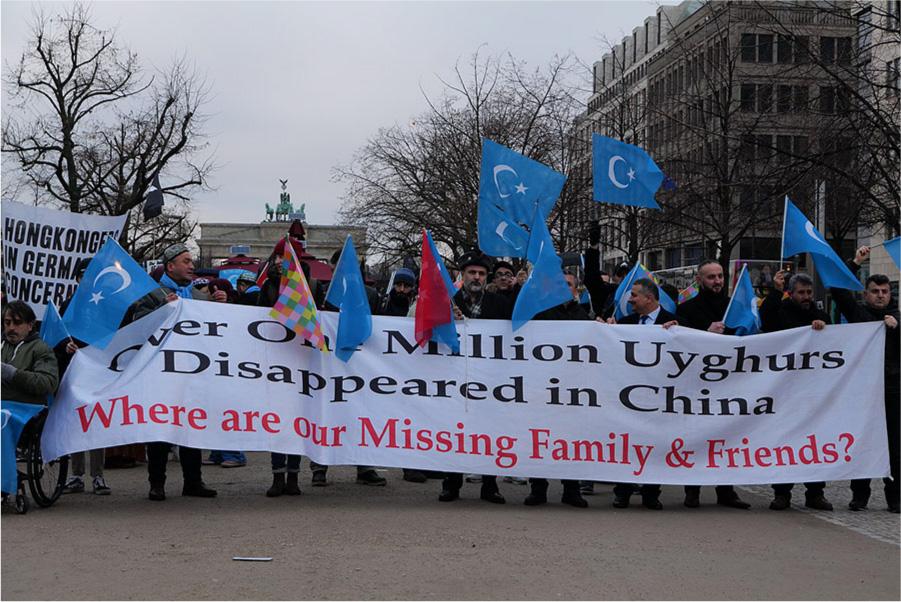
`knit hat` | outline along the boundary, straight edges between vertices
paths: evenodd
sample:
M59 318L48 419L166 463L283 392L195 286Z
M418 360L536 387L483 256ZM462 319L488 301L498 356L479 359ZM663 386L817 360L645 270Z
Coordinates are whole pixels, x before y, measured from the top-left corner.
M412 270L405 268L400 268L395 272L394 283L406 283L415 286L416 282L416 277Z
M189 249L182 243L176 243L166 248L163 252L161 258L162 263L165 264L175 259L175 258L183 253L189 252Z

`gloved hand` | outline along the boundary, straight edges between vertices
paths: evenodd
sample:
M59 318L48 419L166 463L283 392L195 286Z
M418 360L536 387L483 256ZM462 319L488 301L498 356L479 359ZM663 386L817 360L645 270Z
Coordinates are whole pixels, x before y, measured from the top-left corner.
M6 363L2 363L2 383L7 384L11 382L17 371L17 370L13 365Z

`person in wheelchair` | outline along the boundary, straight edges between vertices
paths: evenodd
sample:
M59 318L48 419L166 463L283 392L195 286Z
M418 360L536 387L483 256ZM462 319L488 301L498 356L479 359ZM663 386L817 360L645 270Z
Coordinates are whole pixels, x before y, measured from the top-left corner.
M53 350L42 341L34 328L36 317L32 309L23 301L13 301L3 309L2 370L3 399L13 401L43 405L47 404L47 396L55 392L59 383L59 376L57 360Z

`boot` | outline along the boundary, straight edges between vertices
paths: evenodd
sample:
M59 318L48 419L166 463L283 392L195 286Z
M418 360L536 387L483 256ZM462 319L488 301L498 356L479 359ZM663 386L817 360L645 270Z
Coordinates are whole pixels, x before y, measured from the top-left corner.
M277 473L273 473L273 482L270 488L265 493L266 497L277 497L285 493L286 475L282 472ZM296 472L295 474L295 483L296 481Z
M562 503L579 508L588 508L588 503L582 496L579 487L578 482L573 483L575 484L565 484L561 500Z
M301 491L298 484L298 472L291 472L287 474L287 479L283 491L284 495L301 495Z
M532 479L530 482L530 492L524 501L524 505L529 506L535 506L547 503L547 498L548 482L543 479Z

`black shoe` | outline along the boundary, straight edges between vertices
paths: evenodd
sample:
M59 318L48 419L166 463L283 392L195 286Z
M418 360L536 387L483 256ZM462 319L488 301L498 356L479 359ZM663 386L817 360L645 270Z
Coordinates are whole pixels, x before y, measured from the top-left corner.
M534 493L529 493L531 494L527 495L524 501L524 505L529 506L536 506L548 503L546 495L542 495Z
M301 495L301 491L298 484L298 473L294 472L287 474L287 478L283 492L286 495Z
M698 508L700 504L699 495L699 491L691 491L685 493L684 501L683 503L685 507L692 508Z
M216 497L217 491L209 488L201 481L194 483L183 485L182 495L184 496L208 498Z
M459 499L459 489L444 489L440 494L438 499L442 502L450 502Z
M901 513L901 506L898 501L891 502L891 501L887 503L887 510L892 513L896 514Z
M324 470L314 470L312 474L311 483L312 487L323 487L327 486L326 471Z
M505 504L505 499L498 491L494 490L487 490L483 489L480 494L480 499L491 503L498 504Z
M285 473L281 472L277 473L273 473L273 482L272 484L265 493L265 497L279 497L284 493L285 485Z
M628 508L630 504L630 496L618 496L614 496L613 507L618 508Z
M403 469L403 480L414 483L423 483L427 482L427 477L425 473L421 471L417 470L409 469Z
M818 495L805 497L805 507L818 510L827 511L833 511L833 505L821 494Z
M594 483L590 481L582 481L580 485L580 491L581 495L594 495Z
M387 484L387 480L381 476L374 470L368 470L357 475L356 483L359 484L374 486L384 486Z
M578 491L572 492L564 492L561 498L561 503L579 508L588 508L588 503Z
M780 495L776 495L771 503L770 502L769 509L779 511L788 509L791 505L791 498L788 496Z
M738 495L733 492L729 497L718 497L717 502L718 505L724 506L737 509L750 509L751 505L749 503L745 502L738 497Z
M151 485L148 496L149 500L156 501L164 501L166 498L164 487L162 485L158 486Z
M866 510L868 506L868 498L858 497L854 496L848 505L849 510L856 512Z
M642 504L645 508L653 510L662 510L663 506L659 499L653 498L642 498Z

